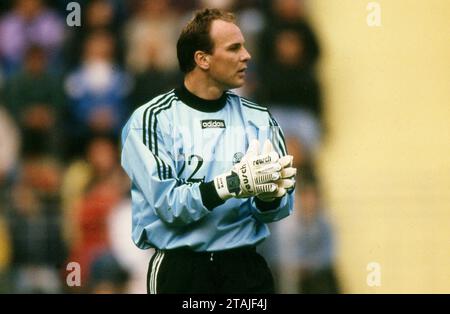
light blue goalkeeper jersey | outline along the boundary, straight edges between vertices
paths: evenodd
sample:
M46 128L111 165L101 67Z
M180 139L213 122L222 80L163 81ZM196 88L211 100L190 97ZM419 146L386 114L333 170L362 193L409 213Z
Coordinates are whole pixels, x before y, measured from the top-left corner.
M279 200L269 203L265 203L256 198L240 199L232 198L224 202L218 196L212 181L215 176L228 171L243 157L252 139L258 139L261 144L269 137L280 156L287 153L282 132L268 110L231 92L225 92L220 99L212 101L204 100L192 94L184 86L152 99L146 104L136 109L122 131L122 148L121 163L131 180L132 212L132 238L136 245L143 249L152 247L164 250L179 248L186 248L199 252L206 251L210 252L247 246L256 245L270 235L267 224L284 218L292 212L295 193L291 191Z

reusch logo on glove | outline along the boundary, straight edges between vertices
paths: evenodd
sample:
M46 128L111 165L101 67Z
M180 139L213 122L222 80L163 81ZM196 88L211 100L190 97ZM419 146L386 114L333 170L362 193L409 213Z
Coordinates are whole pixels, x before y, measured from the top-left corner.
M243 181L243 183L245 187L248 192L253 192L253 191L250 184L249 183L249 179L247 173L247 165L245 164L244 163L241 167L241 174Z
M271 157L269 154L267 157L254 160L253 163L254 166L259 166L257 165L268 163L272 161Z
M211 128L226 128L224 120L201 120L201 125L202 129Z

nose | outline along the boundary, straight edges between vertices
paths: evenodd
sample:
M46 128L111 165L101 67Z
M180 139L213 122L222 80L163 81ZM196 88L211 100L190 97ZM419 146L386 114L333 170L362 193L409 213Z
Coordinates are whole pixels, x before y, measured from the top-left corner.
M243 48L243 54L241 58L242 61L245 62L249 61L251 58L251 56L247 49L244 46Z

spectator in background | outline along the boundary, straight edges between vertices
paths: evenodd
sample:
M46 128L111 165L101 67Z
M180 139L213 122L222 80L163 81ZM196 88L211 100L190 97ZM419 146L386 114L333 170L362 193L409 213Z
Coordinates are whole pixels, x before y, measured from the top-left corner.
M0 102L2 102L4 97L4 90L3 92L5 79L1 65L0 67Z
M151 68L164 72L172 72L177 70L177 64L176 50L173 45L177 40L179 31L178 16L171 10L168 0L141 0L137 10L125 27L125 37L127 40L127 48L126 63L129 70L134 73L139 73Z
M67 235L70 240L70 261L79 262L83 270L82 277L82 282L89 282L90 278L89 270L96 259L110 250L110 244L108 226L108 218L112 208L116 206L123 197L127 187L124 175L119 166L118 160L117 147L113 141L104 137L92 139L88 147L86 163L83 167L80 161L77 166L71 167L65 177L63 188L65 197L70 196L70 199L65 199L65 214L65 229L71 233Z
M66 84L66 89L70 102L68 110L70 119L67 130L71 143L79 143L75 146L69 145L69 156L80 155L88 139L94 135L118 135L119 130L128 114L126 103L126 99L130 89L130 78L114 61L115 42L113 37L110 33L99 31L88 36L84 45L82 62L78 68L67 77Z
M121 24L119 20L119 8L111 0L90 0L81 5L82 12L81 19L81 27L71 27L64 45L65 66L67 70L71 71L80 63L83 53L83 46L79 43L84 43L90 34L101 31L113 34L116 42L115 48L116 52L114 56L115 60L118 64L123 65L124 46L121 28Z
M320 140L321 130L321 105L319 85L315 77L313 70L306 65L304 57L304 43L301 38L296 32L286 29L278 33L274 40L275 50L275 59L271 63L271 67L265 68L262 78L259 93L259 98L270 107L274 116L280 120L285 122L285 133L289 135L295 135L300 141L306 153L313 155L316 153Z
M12 1L14 0L5 0L0 2L0 15L1 15L7 11L9 8L10 10L11 2Z
M83 157L76 160L69 164L64 174L61 191L64 214L64 223L65 237L69 246L75 246L80 240L79 228L74 222L77 218L79 214L76 210L79 208L79 204L89 189L96 181L100 181L106 179L111 176L118 176L121 172L118 161L117 146L114 139L102 136L97 136L90 139ZM129 181L125 180L124 184Z
M303 168L302 175L298 189L302 202L298 206L298 216L300 224L298 228L299 268L298 288L300 293L311 294L323 293L332 294L339 293L340 291L334 268L335 255L334 238L331 226L325 214L316 178L311 168Z
M47 57L43 48L36 46L31 46L28 50L25 57L23 70L7 81L4 93L5 103L12 114L21 130L23 139L22 152L24 156L35 155L40 155L52 153L56 155L59 149L59 145L62 141L61 135L57 130L59 126L62 108L64 105L64 96L61 81L56 75L50 73L47 69Z
M20 140L19 132L16 126L6 110L0 104L0 191L0 293L8 293L8 270L11 258L11 246L9 234L9 227L4 216L8 202L8 195L10 191L10 187L14 173L18 165L18 159Z
M272 236L270 241L262 245L259 249L265 255L270 256L269 264L277 276L277 293L294 293L315 294L319 293L330 294L340 293L339 284L334 270L335 252L334 235L330 223L327 219L314 170L310 164L305 164L299 168L297 181L296 196L302 201L295 204L296 208L290 217L271 227ZM291 146L289 151L296 147Z
M96 294L119 294L127 292L127 284L129 279L129 275L125 269L120 265L114 255L110 251L105 251L104 253L95 258L90 267L91 278L89 280L89 292Z
M182 81L183 77L179 73L177 66L176 52L172 44L177 41L178 17L177 12L170 9L169 1L165 0L147 0L139 3L136 8L136 14L127 24L125 30L128 48L127 61L128 69L135 74L134 84L130 99L130 111L132 111L157 95L167 90L167 86L175 86Z
M274 59L275 53L274 39L281 30L289 29L294 31L303 38L304 46L303 57L305 61L304 63L309 67L314 67L320 54L320 50L316 35L306 19L306 14L303 0L274 0L269 2L268 7L266 28L263 31L260 43L260 52L262 55L262 60L270 61Z
M154 59L152 55L148 55L149 59L153 61L149 61L145 70L135 75L132 90L131 89L129 104L130 104L129 111L132 112L138 107L146 103L150 99L151 99L167 90L168 86L176 86L182 83L182 76L180 76L178 72L170 71L164 71L159 69L153 64Z
M6 189L5 187L10 183L14 171L18 165L18 159L20 143L20 136L18 128L6 110L0 105L0 178L0 204L5 204L4 200Z
M275 54L274 58L271 62L272 66L265 69L265 75L262 76L262 81L264 88L260 92L260 97L274 106L278 105L296 107L308 111L318 119L321 114L320 99L318 83L312 70L308 65L305 55L305 43L303 37L293 30L286 28L278 32L274 38Z
M78 262L83 270L81 277L82 282L89 282L91 275L89 271L94 260L109 250L109 245L107 225L107 218L112 207L116 205L121 198L120 183L117 179L110 177L94 182L88 189L78 204L75 220L71 223L79 230L75 231L79 234L79 241L71 249L69 260Z
M12 198L9 203L11 207L8 211L8 218L12 250L11 270L12 274L13 292L20 293L56 293L61 292L61 285L59 272L66 257L66 249L62 238L61 225L60 201L59 197L60 167L52 158L40 158L24 161L20 178L13 189Z
M236 3L236 0L198 0L198 6L201 8L215 8L226 11L229 11L233 9Z
M64 25L60 16L54 11L46 7L43 0L15 0L13 9L0 18L0 63L3 67L6 75L9 76L15 73L20 69L27 50L30 46L37 45L43 48L52 68L57 67L60 60L60 50L64 37Z
M300 227L297 219L299 202L297 201L292 215L275 224L269 224L271 236L258 247L259 252L265 256L274 275L276 291L278 293L298 293L297 284L297 280L299 268L298 245L298 231ZM285 139L287 150L293 157L293 167L297 168L302 174L305 162L304 153L298 139L294 136L286 136ZM301 200L297 194L296 200ZM301 180L301 176L298 175L298 180Z
M146 272L148 268L148 262L154 253L154 249L146 250L141 250L135 246L130 236L132 232L132 227L131 223L132 212L130 196L128 195L124 195L120 203L112 209L108 218L109 240L111 244L111 252L117 261L121 268L125 269L129 275L129 280L127 283L125 290L126 293L132 293L145 294L147 291L147 278L141 275Z
M297 0L275 0L266 27L262 34L260 47L261 55L261 60L265 60L260 64L260 83L257 92L257 98L271 109L272 114L283 124L286 135L293 135L299 139L305 154L310 155L305 159L314 158L320 142L322 119L322 109L319 85L315 75L315 64L319 55L318 43L312 30L302 15L302 9L301 2Z

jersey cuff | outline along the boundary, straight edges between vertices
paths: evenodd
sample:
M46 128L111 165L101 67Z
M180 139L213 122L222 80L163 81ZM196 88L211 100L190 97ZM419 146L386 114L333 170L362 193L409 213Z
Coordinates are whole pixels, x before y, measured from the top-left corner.
M219 196L214 185L214 181L211 181L207 183L200 183L199 187L202 200L203 204L207 209L211 211L216 207L221 205L225 202Z
M268 202L266 202L261 200L257 197L255 197L255 204L256 206L261 212L273 210L279 207L281 203L282 198L276 198L275 200Z

